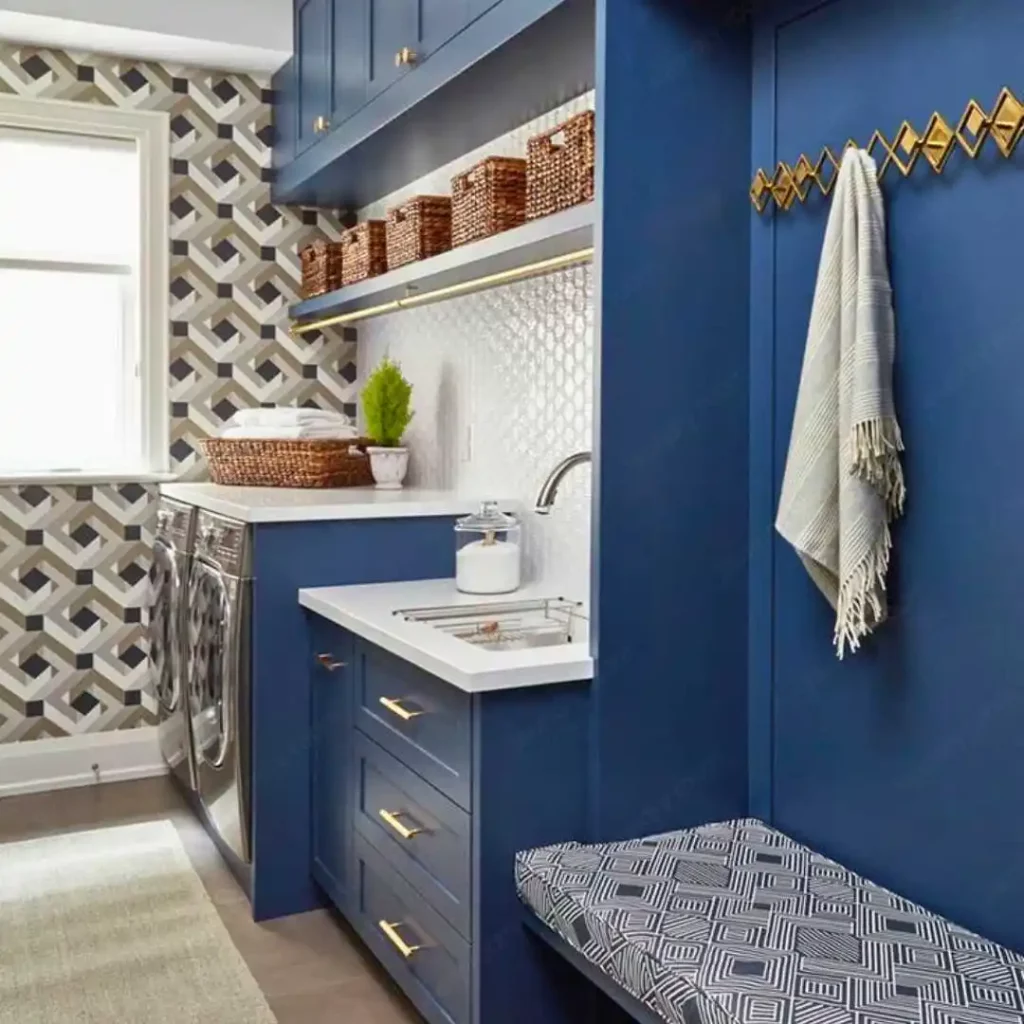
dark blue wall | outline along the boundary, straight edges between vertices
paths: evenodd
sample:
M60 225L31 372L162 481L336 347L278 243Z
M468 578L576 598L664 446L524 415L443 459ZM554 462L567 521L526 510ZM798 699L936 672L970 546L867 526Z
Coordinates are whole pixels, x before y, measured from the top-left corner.
M749 224L745 205L750 155L750 32L716 4L689 4L666 0L601 0L598 5L598 249L596 314L599 326L594 602L601 647L594 688L592 821L596 837L627 837L739 814L746 808L746 679L748 312Z
M824 201L755 221L752 228L751 801L754 811L880 882L999 940L1024 948L1024 812L1024 692L1021 645L1024 488L1016 462L1024 430L1024 332L1017 303L1024 260L1024 149L1011 164L998 157L990 155L976 164L957 154L941 179L922 160L912 180L890 179L887 187L892 272L898 321L897 396L907 446L908 514L896 531L893 618L861 653L838 664L831 648L832 614L790 549L770 532L788 441L826 213ZM1004 84L1024 95L1020 53L1024 38L1024 5L1018 0L833 0L801 16L776 12L756 29L754 165L766 167L855 138L865 143L877 127L892 136L905 118L922 130L935 109L955 125L972 96L989 110Z

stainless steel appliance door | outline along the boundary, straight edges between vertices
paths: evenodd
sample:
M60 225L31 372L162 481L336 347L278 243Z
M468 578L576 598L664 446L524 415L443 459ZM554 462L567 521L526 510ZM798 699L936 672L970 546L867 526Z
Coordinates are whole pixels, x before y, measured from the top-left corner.
M179 557L174 547L159 537L155 543L150 577L151 593L149 636L150 657L158 706L160 746L165 760L181 784L191 789L195 786L193 762L183 682L183 666L181 662L181 621L180 614L185 596L179 571Z
M238 719L237 682L239 610L237 604L238 581L226 577L215 567L197 559L193 563L190 577L188 643L190 660L189 679L189 706L200 799L212 824L239 859L248 863L248 830L245 825L237 755L237 733Z

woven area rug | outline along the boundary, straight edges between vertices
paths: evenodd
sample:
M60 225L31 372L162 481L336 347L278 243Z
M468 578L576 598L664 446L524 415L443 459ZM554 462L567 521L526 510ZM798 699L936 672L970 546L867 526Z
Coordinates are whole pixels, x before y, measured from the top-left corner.
M162 821L0 845L0 1024L193 1024L275 1024L275 1018L220 919L170 822Z

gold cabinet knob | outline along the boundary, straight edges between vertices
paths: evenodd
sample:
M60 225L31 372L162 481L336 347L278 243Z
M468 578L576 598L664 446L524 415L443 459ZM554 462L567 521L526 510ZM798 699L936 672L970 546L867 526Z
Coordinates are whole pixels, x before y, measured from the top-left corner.
M414 65L418 61L418 56L417 52L408 47L403 47L395 54L395 63L396 67L401 67Z
M317 662L329 671L335 671L340 668L345 667L346 663L343 661L335 660L332 654L328 653L321 653L316 656Z
M324 133L329 129L330 125L329 119L322 115L320 115L313 119L313 131L316 133Z

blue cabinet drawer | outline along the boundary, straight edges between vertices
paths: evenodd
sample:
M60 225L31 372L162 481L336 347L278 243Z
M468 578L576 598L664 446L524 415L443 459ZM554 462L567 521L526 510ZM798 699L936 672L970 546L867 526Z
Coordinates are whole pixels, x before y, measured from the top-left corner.
M354 747L356 796L355 821L357 830L368 841L464 936L470 938L470 815L361 733L357 733Z
M466 810L470 807L471 721L471 696L461 690L370 644L360 642L357 647L358 701L356 708L357 725L368 736Z
M431 1024L467 1024L470 1018L470 948L466 941L397 874L368 843L357 836L355 842L356 907L352 923L391 976Z

